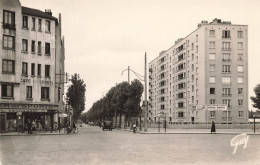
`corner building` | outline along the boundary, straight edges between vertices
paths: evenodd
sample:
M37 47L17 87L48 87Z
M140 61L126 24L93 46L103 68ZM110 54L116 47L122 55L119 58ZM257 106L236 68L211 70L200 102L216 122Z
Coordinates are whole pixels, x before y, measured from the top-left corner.
M0 50L0 61L1 65L0 70L0 123L1 131L17 131L18 128L23 130L27 130L27 123L29 119L35 121L38 129L39 124L48 131L50 127L58 124L58 113L62 111L63 102L62 98L64 87L61 76L64 76L64 42L61 36L61 15L58 19L52 16L52 12L49 10L42 11L35 9L21 6L19 0L1 0L0 5L0 16L2 24L0 31L0 44L2 48Z
M248 30L248 25L235 25L230 22L218 19L214 19L212 22L202 21L194 31L184 38L178 39L172 47L167 50L160 53L158 57L149 63L149 120L153 122L158 121L158 113L165 113L167 122L188 123L186 122L197 123L202 123L214 121L218 123L243 123L248 121ZM192 109L193 105L201 106L210 105L223 105L227 105L227 110L216 110L208 109L208 111L196 109Z

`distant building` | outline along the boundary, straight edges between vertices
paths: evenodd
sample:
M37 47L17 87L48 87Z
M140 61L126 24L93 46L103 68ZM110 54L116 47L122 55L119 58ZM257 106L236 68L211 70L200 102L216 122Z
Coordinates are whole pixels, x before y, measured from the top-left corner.
M12 131L17 129L19 125L25 130L27 129L27 125L28 119L34 120L49 129L51 123L58 123L58 112L62 110L63 104L64 82L64 62L65 58L64 49L64 41L61 35L61 14L58 19L52 16L52 12L49 10L42 11L21 6L19 0L1 0L0 5L0 18L3 18L2 25L0 29L1 38L0 43L2 47L0 50L0 61L2 65L0 69L0 91L1 95L0 100L0 123L1 131Z
M185 37L177 40L173 46L167 50L161 52L158 57L149 63L149 121L158 121L158 114L162 112L166 114L167 121L172 122L197 122L202 123L214 121L221 123L243 123L248 121L248 26L231 24L231 22L226 22L215 18L212 22L202 21L195 30ZM208 110L207 112L202 110L192 110L192 105L209 105L209 104L217 106L219 104L228 106L227 110Z

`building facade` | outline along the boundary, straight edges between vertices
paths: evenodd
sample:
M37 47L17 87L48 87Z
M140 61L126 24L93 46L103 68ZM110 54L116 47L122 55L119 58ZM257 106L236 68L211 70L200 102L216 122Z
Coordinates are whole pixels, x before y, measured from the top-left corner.
M18 129L26 130L28 119L33 120L39 125L48 129L53 125L58 123L58 113L62 112L64 83L63 79L64 75L64 42L61 36L61 15L58 19L52 16L51 10L45 10L45 12L39 10L21 6L19 0L1 0L0 9L0 16L2 24L0 31L1 36L0 40L2 48L0 50L0 63L3 65L0 68L0 91L1 95L0 102L1 131L13 131Z
M212 22L202 21L194 31L184 38L178 39L172 47L165 51L162 51L159 56L149 63L149 121L158 121L159 114L165 114L166 120L170 122L191 122L202 123L214 121L221 123L243 123L248 121L248 30L248 25L235 25L230 22L214 19ZM213 109L218 106L226 105L227 109L223 110ZM212 108L193 108L195 104L195 107L206 106Z

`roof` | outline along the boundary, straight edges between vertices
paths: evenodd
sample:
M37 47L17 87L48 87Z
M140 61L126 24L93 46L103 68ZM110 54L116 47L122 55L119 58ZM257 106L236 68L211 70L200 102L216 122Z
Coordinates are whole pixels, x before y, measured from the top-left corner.
M57 21L58 21L56 17L54 17L47 13L40 10L26 7L22 6L22 14L24 14L34 16L45 18L50 19Z

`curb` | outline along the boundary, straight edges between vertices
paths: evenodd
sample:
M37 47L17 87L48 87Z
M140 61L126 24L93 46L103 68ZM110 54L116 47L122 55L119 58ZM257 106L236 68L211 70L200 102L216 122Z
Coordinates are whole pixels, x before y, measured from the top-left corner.
M135 133L140 134L210 134L212 133L204 132L165 132L167 133L159 132L142 132L138 131ZM214 134L221 134L234 135L238 135L243 133L245 132L219 132ZM248 135L260 135L260 133L245 133ZM123 129L122 131L132 132L131 130L127 130Z
M37 134L0 134L0 138L2 136L40 136L55 135L70 135L66 133L39 133Z

